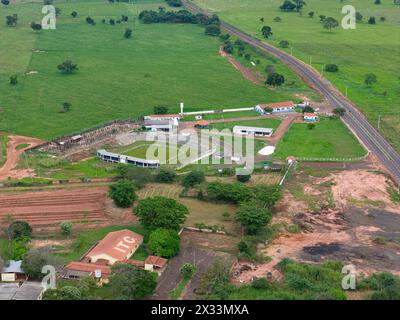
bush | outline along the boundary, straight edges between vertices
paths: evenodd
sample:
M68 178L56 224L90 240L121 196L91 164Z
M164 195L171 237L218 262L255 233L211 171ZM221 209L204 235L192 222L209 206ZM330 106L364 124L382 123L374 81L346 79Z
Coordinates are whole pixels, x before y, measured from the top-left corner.
M51 260L50 252L44 248L39 249L31 249L24 257L21 267L27 276L34 279L40 279L44 276L41 271L44 265L55 264Z
M327 72L338 72L339 70L338 66L335 64L327 64L324 69Z
M180 238L176 231L172 230L159 228L151 232L149 239L148 245L150 249L154 255L163 257L168 258L175 256L179 253L180 247Z
M124 38L128 39L131 38L132 34L132 29L127 28L124 33Z
M205 33L206 35L215 36L219 36L221 32L220 27L219 25L215 24L209 24L211 25L207 25L205 29Z
M158 172L155 177L155 179L157 182L166 183L171 183L175 181L177 177L177 176L176 172L172 169L166 168L161 168Z
M272 220L272 215L269 209L263 207L259 207L255 200L250 202L245 202L241 203L237 211L236 216L236 221L240 223L246 230L247 234L255 234L268 223Z
M183 181L183 185L186 187L192 187L198 184L200 184L204 182L205 180L205 175L203 171L199 170L194 170L187 175L186 175Z
M270 286L269 282L264 278L256 278L251 282L251 286L256 289L268 289Z
M116 184L110 185L109 196L113 199L117 206L123 208L127 208L131 206L134 200L136 200L137 196L135 192L135 187L133 182L129 180L125 179L121 179L123 180L119 180Z
M251 175L250 174L248 175L237 175L236 177L237 181L244 183L249 181L251 179Z
M70 235L72 231L72 222L68 221L65 221L60 224L60 226L61 234L66 235Z
M184 278L189 278L195 273L196 269L196 267L190 263L186 263L181 267L180 271Z
M283 40L279 42L279 46L283 48L288 48L289 46L289 42L285 40Z
M26 237L30 238L32 235L32 228L27 222L23 221L13 221L9 226L7 231L8 235L12 240L17 238Z

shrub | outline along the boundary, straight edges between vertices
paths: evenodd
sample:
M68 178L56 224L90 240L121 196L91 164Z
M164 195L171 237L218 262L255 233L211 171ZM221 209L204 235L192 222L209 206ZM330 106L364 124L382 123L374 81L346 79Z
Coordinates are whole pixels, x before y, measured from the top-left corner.
M127 28L124 33L124 38L128 39L131 38L132 34L132 29Z
M289 46L289 42L285 40L283 40L279 42L279 46L283 48L288 48Z
M155 179L157 182L166 183L171 183L175 181L177 177L177 176L176 172L172 169L166 168L161 168L158 172L155 177Z
M268 289L270 286L269 282L264 278L256 278L251 282L251 286L256 289Z
M205 175L203 171L199 170L194 170L187 175L186 175L183 181L183 185L186 187L192 187L198 184L200 184L204 182L205 180Z
M60 226L61 234L66 235L70 235L72 231L72 222L68 221L65 221L60 224Z
M221 32L220 27L219 25L215 24L209 24L211 25L207 25L205 29L205 33L206 35L215 36L219 36Z
M251 179L251 175L250 174L248 175L237 175L236 177L237 181L244 183L249 181Z
M338 66L335 64L327 64L324 69L327 72L338 72L339 70Z
M196 267L190 263L187 263L183 264L180 270L180 271L184 278L189 278L195 273L196 269Z
M8 235L11 239L15 239L23 237L28 237L29 239L32 235L32 228L27 222L19 220L20 221L15 221L10 224L7 231Z

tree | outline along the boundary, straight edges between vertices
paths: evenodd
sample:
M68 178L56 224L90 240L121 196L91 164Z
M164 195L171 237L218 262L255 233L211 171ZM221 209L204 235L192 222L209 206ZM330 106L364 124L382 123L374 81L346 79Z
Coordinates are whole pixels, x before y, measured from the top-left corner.
M157 182L166 183L171 183L175 181L177 177L177 176L176 172L172 169L168 168L161 168L156 175L155 179Z
M265 21L264 17L260 17L259 20L259 21L263 23Z
M375 17L370 17L368 20L368 24L376 24L376 20Z
M283 48L288 48L289 46L289 42L285 40L281 40L279 43L279 46Z
M56 7L55 10L56 17L60 17L59 16L61 13L61 9Z
M128 22L129 19L128 16L124 15L121 16L121 21L124 22Z
M25 255L29 250L28 244L29 246L30 238L28 237L20 237L13 240L12 239L11 246L12 250L11 259L14 260L22 260Z
M265 69L268 74L271 74L276 72L275 69L274 65L267 65Z
M57 66L58 70L63 73L66 74L71 74L78 70L78 68L77 64L75 64L70 60L65 60L65 61Z
M275 17L274 20L276 22L281 22L282 20L283 19L279 17Z
M205 29L205 33L206 35L215 36L219 36L221 32L220 27L220 25L214 24L209 24L211 25L207 25Z
M32 30L36 31L40 31L42 29L42 25L40 23L32 22L31 22L30 27L31 25Z
M272 86L281 86L285 81L285 79L283 75L276 73L272 73L270 74L269 74L265 83Z
M335 19L331 17L328 17L323 20L323 24L324 28L329 30L330 31L334 28L338 27L339 26L339 22Z
M118 263L120 264L116 264L112 267L112 271L109 277L109 285L111 290L120 295L120 298L129 299L141 299L153 293L156 287L157 283L157 275L154 273L136 267L130 264Z
M357 22L361 22L363 19L363 15L359 12L357 11L355 15L356 19Z
M381 4L381 0L375 0L374 3L374 4L379 5Z
M347 110L341 107L336 107L338 108L334 108L333 113L338 116L343 116L345 113L346 111Z
M196 271L196 267L190 263L184 263L180 269L180 271L181 273L184 278L188 278L192 277L192 276L195 272Z
M192 187L199 184L203 183L205 180L205 175L203 171L201 170L194 170L184 177L183 184L186 187Z
M279 7L280 9L281 10L286 12L290 12L295 10L296 8L296 3L295 5L292 1L288 0L285 0L283 4Z
M261 185L257 185L252 188L252 195L253 199L259 203L259 206L266 208L272 209L277 202L282 198L282 190L281 186L277 185L265 185L259 184Z
M10 1L8 0L1 0L1 3L5 6L7 7L10 3Z
M124 33L124 38L128 39L131 38L132 34L132 29L127 28Z
M32 228L28 223L24 221L18 220L19 221L15 221L10 224L7 230L8 236L11 240L23 237L29 237L29 239L32 235Z
M272 30L270 26L263 26L261 30L262 34L265 37L263 38L268 38L273 35Z
M62 105L62 107L60 111L60 112L65 113L70 111L72 106L71 103L67 102L64 102Z
M24 257L21 267L27 276L34 279L40 279L44 276L41 271L44 265L54 264L50 255L49 249L44 248L39 249L31 249Z
M18 19L18 15L16 14L11 15L13 16L6 16L6 25L10 27L15 27L17 25Z
M5 263L2 257L0 255L0 270L2 270L4 268L5 264Z
M180 247L180 238L176 231L168 229L159 228L151 232L149 239L148 245L150 249L154 255L163 257L168 258L175 256L179 253Z
M83 296L82 293L79 288L78 288L74 286L65 286L60 289L49 289L44 292L42 298L42 300L82 300Z
M185 222L188 211L187 207L173 199L157 196L140 200L134 211L142 225L144 227L150 230L161 228L176 230L179 230L181 224Z
M250 173L249 175L237 175L236 177L237 181L244 183L249 181L251 177Z
M294 0L294 2L296 7L296 11L299 12L300 12L304 5L306 5L305 1L301 0Z
M315 14L315 13L316 12L312 11L308 13L308 16L311 18L313 18Z
M315 112L314 109L310 106L305 106L302 111L302 113L313 113Z
M265 208L259 207L256 202L252 201L241 203L238 209L236 215L236 221L242 225L245 229L248 234L255 234L264 226L271 221L272 215L269 209Z
M14 75L11 75L10 78L10 84L15 86L16 85L18 84L18 77L15 73Z
M137 199L137 196L135 192L135 187L133 182L129 180L125 179L120 179L117 183L110 185L109 196L113 199L117 206L123 208L127 208L131 206L133 202Z
M156 105L153 109L154 114L167 114L168 112L168 106L164 105Z
M338 66L335 64L327 64L324 69L327 72L338 72L339 70Z
M229 53L227 54L232 54L234 49L230 41L229 41L225 43L223 47L224 52Z
M93 19L89 16L87 17L86 18L86 22L91 25L95 25L95 23L94 19Z
M202 274L199 286L195 291L204 298L214 300L218 299L220 300L227 299L232 287L230 283L231 275L230 265L229 265L221 258L217 258L212 265L207 271Z
M322 22L326 19L326 15L320 15L319 14L320 22Z
M315 124L313 123L308 123L307 126L308 129L311 130L315 128Z
M72 230L72 222L68 221L65 221L60 224L60 226L61 234L66 235L67 235L67 236L71 234Z
M75 18L77 17L78 13L75 11L74 10L71 14L72 17Z
M368 86L372 86L373 84L377 82L377 76L375 74L371 73L370 73L365 76L365 78L364 83Z

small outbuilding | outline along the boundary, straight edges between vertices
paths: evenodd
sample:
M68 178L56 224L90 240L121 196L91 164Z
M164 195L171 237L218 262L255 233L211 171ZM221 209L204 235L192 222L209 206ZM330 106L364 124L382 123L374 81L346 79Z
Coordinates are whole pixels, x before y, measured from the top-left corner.
M259 104L255 107L255 111L259 113L264 114L269 113L265 110L271 108L273 113L284 112L290 112L294 111L295 106L294 102L290 101L287 101L283 102L275 103L263 104Z
M303 116L303 120L306 121L314 122L317 121L318 117L316 114L312 113L304 113Z
M15 260L10 260L3 268L1 271L1 281L6 282L10 282L27 280L24 272L21 267L22 261L23 260L13 261Z
M236 134L245 135L249 135L253 134L256 136L264 136L269 137L272 135L273 131L273 129L269 128L256 127L242 126L234 126L233 129L233 133Z

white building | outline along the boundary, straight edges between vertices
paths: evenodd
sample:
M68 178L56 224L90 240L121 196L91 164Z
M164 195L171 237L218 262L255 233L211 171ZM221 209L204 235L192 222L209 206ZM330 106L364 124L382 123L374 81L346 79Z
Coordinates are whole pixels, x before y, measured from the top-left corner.
M256 136L265 136L269 137L272 135L273 131L273 129L269 128L256 127L242 126L234 126L233 129L233 133L235 134L246 135L253 134Z
M258 113L265 114L270 112L266 112L265 109L271 108L273 113L280 112L290 112L294 111L295 105L292 101L287 101L283 102L266 104L259 104L255 107L255 111L260 112Z
M303 116L303 120L312 122L317 121L318 117L313 113L304 113Z

